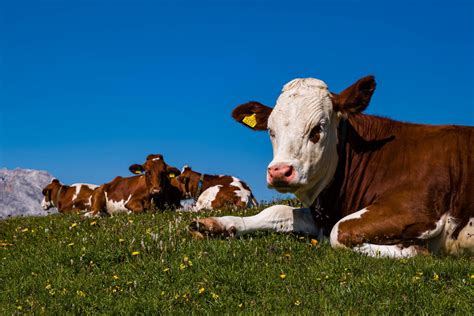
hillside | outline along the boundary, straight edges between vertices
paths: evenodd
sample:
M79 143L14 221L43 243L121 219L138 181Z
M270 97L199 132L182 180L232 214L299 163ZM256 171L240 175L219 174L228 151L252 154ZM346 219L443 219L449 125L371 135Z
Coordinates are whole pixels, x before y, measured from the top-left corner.
M45 215L56 212L56 208L46 212L42 209L40 204L43 197L41 193L43 188L49 183L53 177L48 172L44 171L18 168L13 170L4 169L0 169L0 218L15 216L32 216Z

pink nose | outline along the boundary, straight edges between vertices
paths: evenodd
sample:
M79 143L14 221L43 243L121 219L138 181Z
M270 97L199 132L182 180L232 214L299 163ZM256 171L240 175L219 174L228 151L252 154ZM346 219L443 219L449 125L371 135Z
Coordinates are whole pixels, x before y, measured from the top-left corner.
M291 182L295 176L295 172L294 168L290 165L286 165L280 164L282 165L275 165L271 167L268 168L268 182L269 184L273 184L279 182L287 184Z

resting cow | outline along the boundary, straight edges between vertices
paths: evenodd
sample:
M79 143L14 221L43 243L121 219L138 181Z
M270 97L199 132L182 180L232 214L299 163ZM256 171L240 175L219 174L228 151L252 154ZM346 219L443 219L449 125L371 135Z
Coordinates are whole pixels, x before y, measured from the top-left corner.
M53 207L56 207L60 213L66 213L87 211L90 210L92 196L94 189L98 187L97 185L79 183L70 185L71 186L61 184L59 180L53 179L51 183L49 184L42 190L43 198L41 205L44 210L47 210Z
M198 211L204 209L215 209L225 207L235 207L239 208L256 207L258 204L247 184L239 179L232 176L220 175L214 175L202 174L194 171L186 165L181 172L181 175L176 178L177 185L185 198L192 198L197 202L193 211Z
M273 147L274 157L267 170L267 184L280 192L292 192L308 208L298 209L280 205L271 207L252 217L220 217L197 220L189 226L193 233L240 234L263 229L281 232L299 232L318 236L327 235L333 248L346 248L372 256L409 257L427 251L454 255L474 253L474 127L449 125L439 126L403 123L385 118L362 114L368 105L376 85L373 76L367 76L338 94L331 93L324 82L316 79L296 79L286 84L273 109L254 101L238 106L233 112L234 119L255 130L268 130Z
M149 155L143 165L134 164L129 168L132 173L145 173L137 176L124 178L119 176L110 182L102 185L95 192L93 198L91 211L86 216L96 216L102 213L106 213L110 215L121 213L136 213L154 209L163 209L167 207L176 207L179 205L179 194L175 188L170 185L169 175L179 174L179 170L166 164L162 155L157 154L155 155ZM174 200L169 197L174 195L178 195Z

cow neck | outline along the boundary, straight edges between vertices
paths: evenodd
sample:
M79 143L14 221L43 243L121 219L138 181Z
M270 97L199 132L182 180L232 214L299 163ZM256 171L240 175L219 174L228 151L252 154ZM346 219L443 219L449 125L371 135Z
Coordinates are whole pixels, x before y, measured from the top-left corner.
M58 210L59 212L59 203L60 195L63 187L64 186L60 184L60 186L56 195L56 203L52 200L53 204L53 207L54 205ZM54 203L55 204L56 204L55 206Z
M377 157L385 151L386 145L395 139L396 135L400 133L399 128L400 124L391 120L374 116L362 114L353 114L346 121L346 131L344 136L342 123L338 127L338 139L341 146L338 145L338 163L335 174L331 183L319 196L311 208L313 216L317 224L325 229L327 233L337 221L343 217L361 209L372 203L376 196L377 188L371 187L367 176L374 166L369 165L371 161L377 161ZM355 182L358 178L360 181Z
M348 123L348 119L342 118L338 126L338 141L337 145L338 163L334 176L331 181L319 195L310 207L313 218L317 225L323 228L323 233L329 234L329 231L324 231L328 226L328 222L331 221L331 214L326 207L326 201L329 200L334 201L334 197L337 204L343 195L343 191L341 185L340 187L341 175L343 178L346 162ZM335 198L332 193L330 198L327 197L329 192L338 192L338 194Z
M196 189L193 195L191 187L190 185L189 190L189 191L191 191L186 194L190 196L195 200L197 200L203 191L204 184L204 180L205 174L203 173L204 174L200 174L199 178L199 179L195 185ZM196 175L199 175L199 174L195 172Z

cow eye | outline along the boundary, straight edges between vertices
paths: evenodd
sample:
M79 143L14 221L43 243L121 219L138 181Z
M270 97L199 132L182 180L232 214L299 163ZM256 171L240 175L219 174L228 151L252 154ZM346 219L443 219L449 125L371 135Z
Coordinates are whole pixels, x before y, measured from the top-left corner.
M320 134L322 131L323 127L321 123L320 123L315 126L314 126L309 135L309 139L314 143L316 143L318 142L320 138Z
M273 130L272 129L268 129L268 132L271 138L274 138L275 136L275 134Z

